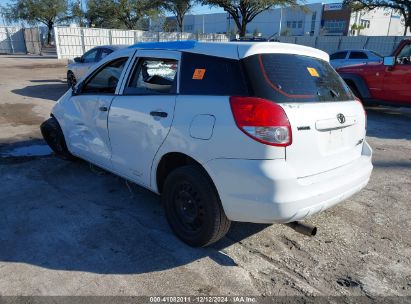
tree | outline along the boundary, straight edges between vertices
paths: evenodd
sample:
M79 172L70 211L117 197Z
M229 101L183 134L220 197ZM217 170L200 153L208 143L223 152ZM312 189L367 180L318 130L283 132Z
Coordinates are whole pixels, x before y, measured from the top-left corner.
M356 30L357 32L357 36L360 35L361 30L365 29L365 26L361 25L357 25L355 22L351 27L351 30L354 35L355 35Z
M75 20L80 27L84 26L84 23L85 13L82 9L81 2L81 0L80 0L73 2L70 6L71 19Z
M177 25L181 33L183 32L183 24L185 15L189 12L193 5L193 1L191 0L166 0L162 2L162 7L166 10L170 12L175 16Z
M176 30L177 26L177 24L176 19L173 19L167 18L163 23L162 29L166 32L172 32Z
M256 16L265 11L275 6L287 6L285 5L295 6L298 4L298 0L199 0L203 5L218 6L222 8L232 17L236 24L239 31L240 37L244 37L247 31L247 26Z
M386 0L344 0L343 4L350 6L354 11L367 10L373 10L379 8L390 8L397 12L401 14L404 19L404 36L406 36L408 29L411 28L411 0L392 0L394 1Z
M120 27L119 23L116 19L114 15L114 6L112 1L108 0L87 0L87 9L84 13L84 15L86 22L89 27L115 28Z
M110 28L138 29L142 23L143 18L158 14L162 1L156 0L87 0L87 10L85 13L85 18L90 27L91 26Z
M41 23L47 25L48 31L47 41L50 45L51 33L55 24L62 21L66 21L68 18L68 4L66 0L16 0L2 9L6 19L10 21L24 21L30 24L36 24Z

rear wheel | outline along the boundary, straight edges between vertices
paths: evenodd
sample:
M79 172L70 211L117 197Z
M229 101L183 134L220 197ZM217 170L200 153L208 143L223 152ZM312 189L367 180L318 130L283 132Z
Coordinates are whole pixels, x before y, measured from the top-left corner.
M69 88L71 88L75 86L77 82L77 81L73 72L72 71L68 71L67 74L67 84Z
M214 185L208 175L200 167L193 165L178 168L169 174L166 179L162 196L164 206L167 219L172 229L177 236L186 243L191 246L199 247L208 245L217 241L223 237L228 231L231 223L226 216L223 209L217 192Z
M75 158L69 151L67 147L63 133L57 120L53 117L42 123L40 128L42 133L43 137L52 150L60 157L67 160L71 160Z

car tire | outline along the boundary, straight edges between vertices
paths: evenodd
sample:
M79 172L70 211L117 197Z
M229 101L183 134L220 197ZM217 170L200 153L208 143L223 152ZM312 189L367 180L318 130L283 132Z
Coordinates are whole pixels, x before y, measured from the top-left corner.
M73 72L72 71L68 71L67 74L67 84L69 88L73 88L76 85L77 81Z
M58 156L66 160L72 160L76 158L69 152L67 147L63 133L59 124L57 120L53 117L49 118L49 119L42 123L40 127L43 138L50 147L56 154Z
M166 178L162 195L162 200L168 222L175 234L183 241L189 245L195 247L201 247L206 246L217 241L226 235L230 227L231 222L226 216L222 207L219 196L215 187L210 178L201 167L193 165L178 168L171 172Z

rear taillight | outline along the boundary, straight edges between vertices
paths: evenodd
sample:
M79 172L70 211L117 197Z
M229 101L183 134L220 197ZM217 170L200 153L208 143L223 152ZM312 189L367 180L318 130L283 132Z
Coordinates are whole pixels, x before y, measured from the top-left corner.
M367 114L363 104L361 100L357 97L355 97L356 101L358 101L361 105L363 109L365 118L365 129L367 129Z
M251 97L230 97L230 103L235 122L241 131L255 140L268 145L279 146L287 146L292 144L292 135L291 126L285 111L277 104L271 101L259 98Z

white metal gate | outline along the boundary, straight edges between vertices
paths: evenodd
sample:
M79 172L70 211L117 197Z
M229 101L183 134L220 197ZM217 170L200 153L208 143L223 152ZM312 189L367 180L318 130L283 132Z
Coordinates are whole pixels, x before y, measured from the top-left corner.
M164 41L187 40L214 41L227 41L229 40L227 36L223 34L204 34L182 33L175 32L171 33L165 32L151 32L135 30L104 29L94 28L66 27L55 27L54 31L57 54L59 59L71 59L80 56L93 47L101 45L130 45L139 42L151 42Z
M21 53L26 53L25 41L24 36L24 29L20 27L16 27L0 26L0 53L10 54Z

